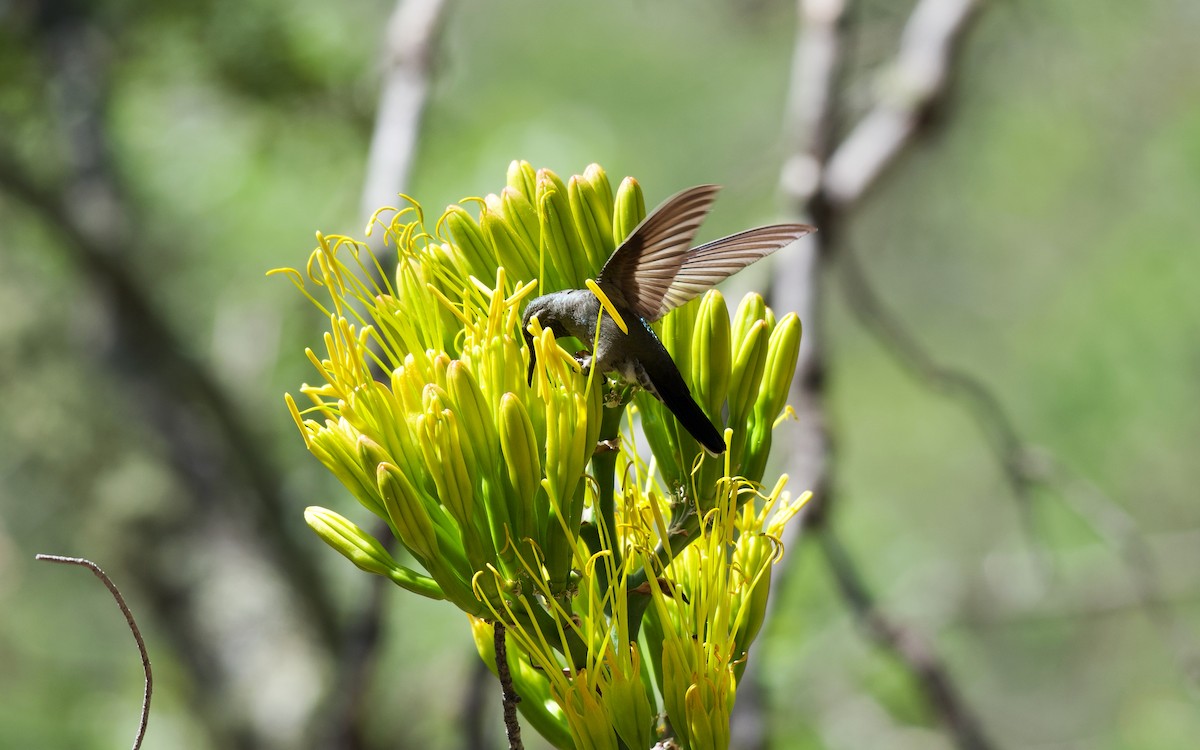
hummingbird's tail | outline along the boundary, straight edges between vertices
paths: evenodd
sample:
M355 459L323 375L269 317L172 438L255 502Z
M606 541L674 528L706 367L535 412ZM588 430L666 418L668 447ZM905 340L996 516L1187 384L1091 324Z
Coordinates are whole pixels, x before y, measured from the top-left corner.
M668 352L649 326L644 323L640 328L630 327L630 331L640 333L644 331L646 335L639 340L641 356L637 359L634 368L637 382L666 406L674 415L678 421L706 450L715 455L723 453L727 448L721 433L693 397L687 384Z
M727 448L722 435L686 389L682 393L658 394L665 405L675 416L679 422L706 450L715 455L723 453Z

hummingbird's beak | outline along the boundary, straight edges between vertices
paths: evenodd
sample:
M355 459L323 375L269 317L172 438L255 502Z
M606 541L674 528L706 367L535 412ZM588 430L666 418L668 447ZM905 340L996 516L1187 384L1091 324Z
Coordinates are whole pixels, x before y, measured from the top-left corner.
M533 337L528 328L528 318L523 323L522 332L528 350L529 358L529 362L527 374L527 384L532 387L532 381L536 364L536 352L533 341Z

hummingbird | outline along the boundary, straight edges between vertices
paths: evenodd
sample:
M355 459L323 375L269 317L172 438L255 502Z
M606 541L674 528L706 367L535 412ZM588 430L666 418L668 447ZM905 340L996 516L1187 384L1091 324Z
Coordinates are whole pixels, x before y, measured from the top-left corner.
M572 336L587 345L594 341L599 318L599 336L593 351L578 358L586 374L592 366L602 373L616 372L625 382L640 386L665 405L692 436L713 455L726 451L723 436L692 396L684 378L650 324L699 295L737 271L816 230L805 224L780 224L751 229L692 248L691 242L715 199L719 185L699 185L673 195L648 215L610 256L595 281L625 322L628 330L626 334L603 308L599 298L590 289L574 289L550 293L530 300L523 314L522 330L530 353L528 380L532 384L536 356L528 326L533 317L559 337Z

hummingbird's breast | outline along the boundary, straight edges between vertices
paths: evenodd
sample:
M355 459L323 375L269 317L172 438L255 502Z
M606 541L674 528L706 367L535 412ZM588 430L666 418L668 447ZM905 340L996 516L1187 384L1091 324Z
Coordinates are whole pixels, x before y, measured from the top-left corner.
M580 341L583 346L592 351L593 366L601 372L617 372L629 382L645 382L645 372L638 361L646 348L644 339L656 340L644 320L632 312L617 308L629 330L628 334L624 333L589 289L558 291L531 301L527 315L536 313L543 326L553 327L557 335L569 335Z

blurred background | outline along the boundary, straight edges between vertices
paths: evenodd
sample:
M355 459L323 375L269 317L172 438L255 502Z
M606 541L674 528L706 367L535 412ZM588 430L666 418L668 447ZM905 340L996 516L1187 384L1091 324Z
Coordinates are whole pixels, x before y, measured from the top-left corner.
M33 563L35 552L83 555L102 564L122 587L148 641L157 676L147 748L487 748L501 745L498 690L480 674L466 622L453 608L376 585L303 527L304 505L361 510L307 454L281 398L312 375L302 350L318 341L322 317L270 268L303 264L318 232L360 235L372 208L403 188L434 218L447 203L500 189L512 158L570 175L598 161L614 180L636 175L651 203L701 181L726 186L701 238L805 214L823 231L738 278L736 290L770 289L776 310L801 309L811 344L796 393L802 420L780 428L777 470L821 491L820 512L792 539L774 585L775 611L754 652L756 706L740 748L1185 748L1200 742L1200 398L1200 53L1200 5L1191 0L996 2L858 0L546 3L529 0L412 2L402 16L385 0L198 0L0 0L0 746L88 750L129 745L143 682L127 626L101 586L85 572ZM867 174L845 144L883 145L901 133L869 181L822 182L822 176ZM379 108L385 80L402 90L399 122ZM400 150L390 163L370 147L376 131ZM363 198L371 163L384 178Z

